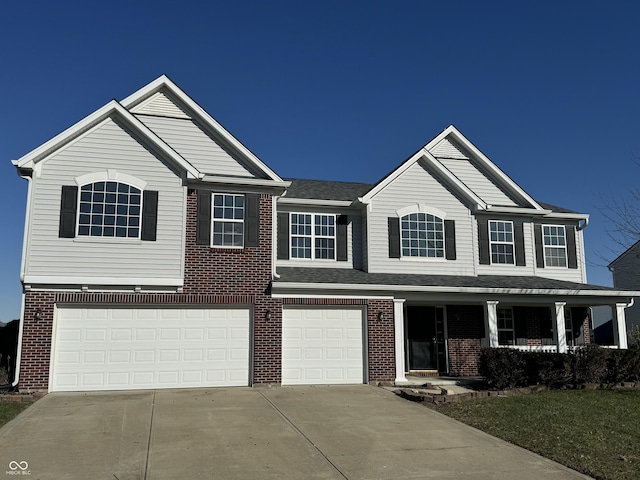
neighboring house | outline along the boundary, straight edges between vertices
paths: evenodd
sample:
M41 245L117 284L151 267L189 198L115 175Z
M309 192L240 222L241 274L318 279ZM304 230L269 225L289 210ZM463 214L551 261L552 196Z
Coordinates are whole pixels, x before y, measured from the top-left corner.
M633 290L640 290L640 240L630 247L609 264L608 268L612 272L614 288ZM627 327L634 325L640 325L640 302L636 302L626 310ZM617 337L617 329L613 334Z
M274 384L402 383L407 373L430 375L475 375L481 346L560 351L590 340L587 306L608 304L618 322L624 325L624 308L635 293L586 284L583 232L589 216L535 201L452 126L446 129L375 185L307 180L283 180L164 75L120 102L111 102L13 163L29 184L21 279L24 289L17 382L22 390L72 391Z

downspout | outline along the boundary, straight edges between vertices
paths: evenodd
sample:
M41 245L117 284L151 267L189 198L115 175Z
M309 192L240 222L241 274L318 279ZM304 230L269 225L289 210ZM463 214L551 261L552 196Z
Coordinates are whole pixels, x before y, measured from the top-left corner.
M30 219L32 181L31 172L25 173L18 168L18 175L28 181L27 201L25 215L25 222L23 238L23 248L20 273L20 278L23 288L19 326L18 340L14 378L12 384L12 388L16 388L19 383L23 335L26 298L24 283L26 263L26 252L28 243ZM13 165L17 167L17 163Z

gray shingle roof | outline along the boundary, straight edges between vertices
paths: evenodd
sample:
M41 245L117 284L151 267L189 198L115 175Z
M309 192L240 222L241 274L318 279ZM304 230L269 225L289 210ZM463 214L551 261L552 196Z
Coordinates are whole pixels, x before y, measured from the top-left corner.
M546 203L542 202L538 202L541 207L545 209L550 210L557 213L580 213L573 210L565 209L565 208Z
M369 184L350 182L330 181L295 179L284 179L292 182L290 187L288 188L286 198L332 200L353 201L360 197L374 186Z
M288 178L284 180L291 181L291 186L288 188L286 198L329 200L353 201L367 193L376 184L371 184L350 182L298 179ZM544 208L559 213L578 213L578 212L542 202L537 202Z
M368 273L361 270L334 268L279 267L277 270L280 278L274 281L275 286L281 282L361 285L425 286L520 289L568 290L609 291L620 291L610 287L557 280L531 276L505 276L491 275L469 276L399 274L383 273Z

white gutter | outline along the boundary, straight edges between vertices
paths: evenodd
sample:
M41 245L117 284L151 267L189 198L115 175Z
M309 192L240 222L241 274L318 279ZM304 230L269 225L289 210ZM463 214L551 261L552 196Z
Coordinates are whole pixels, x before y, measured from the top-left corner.
M520 214L545 216L550 215L554 212L551 210L541 210L530 208L515 207L501 206L488 205L484 211L492 213Z
M624 297L640 296L640 291L596 290L538 289L502 288L470 287L434 286L410 285L356 284L303 283L295 282L279 282L273 284L272 290L325 290L390 291L437 293L456 293L502 295L562 295L585 296Z
M291 181L276 181L267 179L232 177L204 174L199 179L203 182L229 185L258 186L276 187L283 188L287 188L291 185Z
M21 310L19 324L18 343L17 348L14 379L12 383L12 387L16 387L19 382L22 347L24 318L25 308L26 296L23 289L22 297Z
M283 198L281 197L278 202L280 204L294 205L317 206L342 207L350 207L353 205L353 201L331 200L311 199Z

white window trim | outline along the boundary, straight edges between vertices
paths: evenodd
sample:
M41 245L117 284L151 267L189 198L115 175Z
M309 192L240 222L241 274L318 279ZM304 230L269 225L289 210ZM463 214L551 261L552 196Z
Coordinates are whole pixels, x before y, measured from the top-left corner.
M489 220L488 225L489 254L490 260L490 265L511 266L516 266L515 239L515 234L513 221L507 220ZM505 223L511 223L511 229L512 241L510 242L495 241L495 242L491 240L491 224L496 222ZM493 258L492 245L512 245L512 251L513 263L499 263L493 262Z
M515 333L515 321L513 309L510 307L498 307L496 310L496 326L498 334L498 342L500 337L500 332L511 332L513 340L512 344L499 344L499 346L515 346L517 339ZM512 328L501 328L500 325L499 311L505 311L507 310L511 312L511 318Z
M568 253L567 246L566 227L565 225L549 224L544 224L541 226L542 232L543 254L545 268L568 269ZM562 228L564 233L564 246L555 245L546 245L545 241L545 237L544 230L545 227L555 227ZM548 265L547 262L546 248L560 248L564 249L565 255L565 266Z
M123 242L132 243L141 243L143 215L144 189L137 186L140 185L146 185L147 183L139 180L132 176L124 174L119 176L115 175L113 170L109 170L111 176L102 172L88 174L77 177L75 180L78 186L76 209L75 232L74 242L105 243L110 243L114 242L119 243ZM135 237L102 236L84 235L79 235L80 223L80 208L82 191L81 187L98 182L115 182L118 184L125 184L131 187L138 188L140 193L138 235ZM128 183L125 179L130 179L137 182L137 184ZM84 183L77 183L81 180L89 180ZM102 216L106 215L103 211ZM114 225L114 228L118 227Z
M289 259L293 261L308 261L336 262L337 252L337 215L335 214L311 212L289 212ZM293 249L291 240L294 236L291 232L291 221L292 215L311 215L311 257L307 258L293 257ZM315 242L316 238L325 239L329 239L333 238L334 242L334 254L333 258L316 258L315 251ZM315 235L315 229L316 225L315 220L315 215L326 217L334 217L334 236ZM310 237L307 235L295 235L296 238L305 238Z
M570 307L564 307L565 325L565 336L566 342L568 346L575 346L575 340L573 326L573 322L572 311Z
M425 205L419 204L418 207L421 207L417 211L415 207L406 207L395 212L399 214L400 254L400 261L423 262L446 262L446 245L445 222L444 212L435 208L426 207ZM443 257L414 256L406 255L403 254L402 239L402 218L413 213L421 213L439 218L442 222L443 248L442 247Z
M211 197L210 242L210 248L223 249L244 249L245 236L245 232L246 224L245 226L246 206L246 195L240 193L220 192L212 192ZM216 219L214 216L214 200L216 195L225 196L240 196L244 197L243 208L243 220L233 219ZM214 225L216 221L227 223L243 223L242 246L234 245L214 245Z

